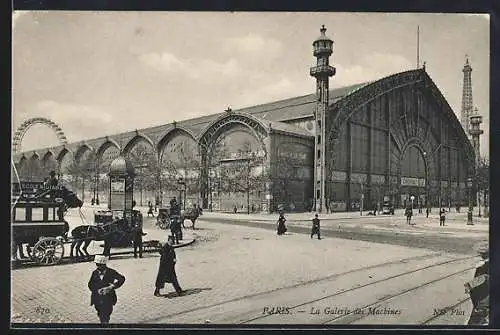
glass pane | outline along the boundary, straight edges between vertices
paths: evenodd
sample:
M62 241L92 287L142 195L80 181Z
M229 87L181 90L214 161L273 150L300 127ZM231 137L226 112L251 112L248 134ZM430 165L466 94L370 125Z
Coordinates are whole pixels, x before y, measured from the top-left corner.
M18 221L25 221L26 219L26 213L25 208L15 208L15 220Z
M43 208L33 208L32 211L32 220L35 221L43 221Z

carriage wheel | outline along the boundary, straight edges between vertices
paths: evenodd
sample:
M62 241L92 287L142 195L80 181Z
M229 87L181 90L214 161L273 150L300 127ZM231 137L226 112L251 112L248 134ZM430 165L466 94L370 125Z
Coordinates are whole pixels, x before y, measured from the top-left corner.
M32 255L32 259L38 263L42 265L51 265L58 264L62 259L64 255L64 247L63 242L55 238L50 237L48 238L44 238L36 243L33 248Z

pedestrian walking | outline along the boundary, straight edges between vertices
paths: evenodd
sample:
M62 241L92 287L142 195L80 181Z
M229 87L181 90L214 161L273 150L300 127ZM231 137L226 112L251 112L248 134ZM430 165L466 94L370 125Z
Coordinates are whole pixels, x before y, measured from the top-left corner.
M160 290L164 288L166 283L171 283L178 295L182 295L184 292L179 285L175 270L176 258L176 254L174 249L172 245L173 241L171 237L169 237L166 243L162 247L160 251L160 255L161 255L159 267L155 285L154 296L160 296Z
M312 239L314 235L317 235L319 240L321 239L320 234L320 219L318 218L318 214L315 214L315 218L312 220L312 224L311 239Z
M105 324L109 323L113 308L117 301L116 289L122 286L125 281L125 277L112 268L107 267L107 257L103 255L96 255L94 261L97 267L97 269L92 272L88 285L91 292L91 306L93 305L97 312L101 324Z
M193 204L193 207L192 212L190 218L190 219L192 223L192 229L195 230L195 222L196 220L199 216L200 215L199 208L198 204Z
M426 218L430 217L429 216L430 210L428 206L426 209Z
M411 225L411 220L413 213L413 212L411 207L407 207L405 211L405 215L407 219L407 224Z
M148 209L149 207L147 214L148 218L151 214L152 217L154 217L153 206L152 202L150 201L148 201Z
M280 235L284 234L287 230L286 226L285 224L286 220L283 213L280 213L280 215L278 221L277 234Z
M446 210L443 208L441 208L440 213L440 226L445 226L445 220Z

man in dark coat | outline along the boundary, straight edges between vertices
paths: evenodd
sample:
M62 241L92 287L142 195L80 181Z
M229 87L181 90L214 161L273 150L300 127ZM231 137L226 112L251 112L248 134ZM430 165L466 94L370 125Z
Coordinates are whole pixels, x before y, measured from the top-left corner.
M405 211L405 215L407 219L407 224L411 225L411 220L413 213L413 212L411 207L407 207Z
M142 214L139 212L141 211L133 210L132 215L133 230L132 231L132 238L134 253L134 258L137 258L137 251L139 251L139 258L142 258L143 246L142 236L146 234L143 231L143 221Z
M57 180L55 171L50 171L50 177L48 181L48 185L51 186L58 186L58 180Z
M170 202L170 214L173 215L180 215L180 207L177 201L176 197L173 197Z
M179 240L181 239L182 241L182 233L181 220L180 216L172 216L170 219L170 228L172 239L172 244L175 240L175 244L179 244Z
M172 283L178 295L182 295L184 292L181 288L178 282L175 270L176 258L176 254L174 249L172 245L173 243L172 239L173 238L169 237L167 243L165 243L160 251L161 256L160 263L155 285L156 288L154 292L154 296L160 296L160 289L164 288L166 282L168 283Z
M283 213L280 213L279 220L278 218L278 223L277 234L280 235L284 234L287 230L286 226L285 224L286 220Z
M125 278L124 276L120 274L115 270L106 266L107 261L107 257L103 255L96 255L94 260L98 268L92 272L91 277L89 281L88 286L92 293L91 296L91 307L93 304L97 311L101 324L109 324L110 316L117 301L115 290L123 285Z
M443 208L441 208L440 211L440 226L445 226L446 212L447 211Z
M317 234L319 240L320 238L321 240L320 233L320 221L318 217L318 214L315 214L315 218L312 221L313 225L312 226L311 237L312 239L314 235Z

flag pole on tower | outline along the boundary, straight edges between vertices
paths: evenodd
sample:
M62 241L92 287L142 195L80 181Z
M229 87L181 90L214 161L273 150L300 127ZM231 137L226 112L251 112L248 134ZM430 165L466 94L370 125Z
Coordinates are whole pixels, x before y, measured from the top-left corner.
M419 67L419 26L417 26L417 70Z

